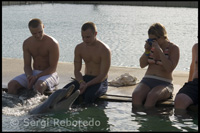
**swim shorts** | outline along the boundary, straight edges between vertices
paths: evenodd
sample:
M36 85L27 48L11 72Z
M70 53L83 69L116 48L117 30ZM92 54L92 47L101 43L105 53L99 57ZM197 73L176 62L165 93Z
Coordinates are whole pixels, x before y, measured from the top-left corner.
M38 80L42 80L43 81L47 84L48 88L47 90L54 90L55 88L59 83L59 78L57 72L54 72L54 73L47 75L39 77ZM29 87L28 86L28 83L27 78L25 74L20 74L22 75L17 76L14 78L12 79L15 80L21 85L25 88ZM33 74L31 75L36 75L42 72L43 71L37 70L33 70ZM33 87L34 89L34 86Z
M78 100L79 99L82 99L84 103L94 103L96 99L106 93L108 87L108 83L106 78L103 82L87 87L87 88L83 94L78 97L80 98L76 98L78 99L75 101L75 103L78 103L76 102L81 100ZM72 85L73 83L75 86L74 92L79 89L80 85L78 81L75 80L73 81L62 88L66 88ZM85 75L84 74L83 79L86 83L90 81L96 77L96 76Z
M141 83L143 83L147 85L149 88L150 86L150 89L154 88L154 87L162 85L162 86L166 86L166 87L171 94L173 93L174 88L171 80L160 77L155 76L151 75L145 75L141 81Z
M198 104L198 78L194 78L196 79L193 79L193 81L190 81L184 84L184 85L179 91L177 94L183 93L184 94L188 95L192 100L194 105Z

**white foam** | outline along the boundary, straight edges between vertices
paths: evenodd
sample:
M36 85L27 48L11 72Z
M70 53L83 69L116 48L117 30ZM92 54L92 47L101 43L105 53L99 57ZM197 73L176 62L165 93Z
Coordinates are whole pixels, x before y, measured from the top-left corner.
M20 96L18 97L15 95L8 94L4 92L2 92L2 104L4 105L8 105L3 107L2 108L2 114L7 115L20 116L26 114L32 109L43 102L44 100L48 98L49 97L44 95L38 94L37 93L34 97L28 98L24 96Z

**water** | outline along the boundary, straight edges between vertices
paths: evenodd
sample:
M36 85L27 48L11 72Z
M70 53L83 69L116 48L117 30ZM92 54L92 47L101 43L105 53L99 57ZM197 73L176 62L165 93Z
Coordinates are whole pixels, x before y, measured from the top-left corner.
M157 107L156 109L147 111L141 110L132 111L132 106L130 102L121 102L123 103L112 102L98 101L97 104L92 105L83 107L77 107L67 112L55 113L40 115L25 115L13 117L14 116L4 115L2 117L2 130L5 131L154 131L160 131L158 132L167 131L189 131L187 132L194 131L198 131L198 116L197 112L189 112L184 116L174 115L174 111L172 107L165 108Z
M178 45L180 49L180 59L176 70L188 71L191 61L191 50L194 43L198 42L197 36L198 34L198 8L182 8L160 7L123 6L101 5L63 4L36 4L37 5L2 6L2 45L3 43L2 56L4 57L19 58L23 58L22 49L22 44L25 39L31 35L28 29L27 25L30 19L35 18L40 18L44 23L46 33L56 38L60 45L60 57L59 61L66 62L73 62L74 55L74 49L76 45L82 42L80 29L83 23L87 21L92 21L97 25L98 33L97 37L111 47L112 55L111 65L114 66L139 67L139 58L144 51L144 42L148 37L147 32L150 25L156 22L162 23L166 28L170 41Z
M23 58L22 51L22 44L25 39L31 35L27 27L28 21L32 18L40 18L44 23L46 33L54 37L59 41L60 47L60 57L59 61L66 62L73 62L73 51L76 45L82 41L80 31L82 24L88 21L92 21L97 25L98 33L97 37L110 46L112 53L112 66L140 67L138 59L143 52L144 41L148 38L147 31L149 27L152 23L158 22L162 23L166 27L170 41L178 45L180 49L180 60L176 70L188 71L191 59L191 49L194 43L198 42L197 36L198 32L198 9L194 8L181 8L159 7L122 6L102 5L62 4L35 4L37 5L3 6L2 9L2 56L12 58ZM197 112L192 112L188 111L185 115L176 115L173 108L156 107L154 110L132 110L132 106L130 102L102 102L86 107L75 108L68 112L40 115L29 115L25 112L15 116L2 113L2 130L5 131L198 131L198 116Z

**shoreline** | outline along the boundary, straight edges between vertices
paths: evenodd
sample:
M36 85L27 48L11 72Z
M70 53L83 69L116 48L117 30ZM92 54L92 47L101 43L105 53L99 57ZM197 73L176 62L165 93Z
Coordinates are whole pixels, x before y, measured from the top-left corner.
M24 73L23 68L23 59L11 58L6 58L2 57L2 85L7 85L7 84L10 80L16 76L21 74ZM143 77L146 71L146 68L142 69L141 68L129 67L123 67L111 66L108 75L108 81L112 80L116 78L125 73L129 73L131 75L136 77L139 82ZM73 63L69 62L59 62L57 68L57 72L60 78L60 83L57 88L61 88L65 85L70 82L72 76L73 78L74 76L74 72L73 74L74 67ZM176 69L173 73L173 84L177 84L181 86L183 86L185 82L187 82L189 74L189 72L185 71L176 71ZM82 74L84 69L84 64L82 68Z

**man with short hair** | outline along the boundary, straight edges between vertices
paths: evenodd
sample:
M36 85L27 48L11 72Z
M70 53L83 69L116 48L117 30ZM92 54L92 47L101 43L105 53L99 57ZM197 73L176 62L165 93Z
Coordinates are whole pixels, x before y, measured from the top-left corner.
M106 93L108 85L107 83L108 73L110 67L111 61L111 54L110 49L107 45L96 38L97 33L97 29L95 24L92 22L88 22L82 25L81 32L83 42L79 44L75 47L74 56L74 72L75 78L76 80L68 84L63 88L65 88L73 84L75 85L75 90L80 90L80 97L82 97L84 103L94 103L97 98ZM81 72L82 64L82 59L85 63L85 71L84 76Z
M35 19L31 19L28 24L29 29L32 35L24 41L23 46L23 53L24 67L24 71L25 73L18 76L11 80L8 84L8 93L15 94L17 94L18 89L22 88L26 88L31 89L33 88L37 91L43 94L44 90L51 90L55 89L55 86L57 86L59 82L59 78L56 71L57 66L59 58L59 45L57 41L52 37L44 33L44 26L41 20L36 18ZM32 59L33 61L33 69L32 66Z

